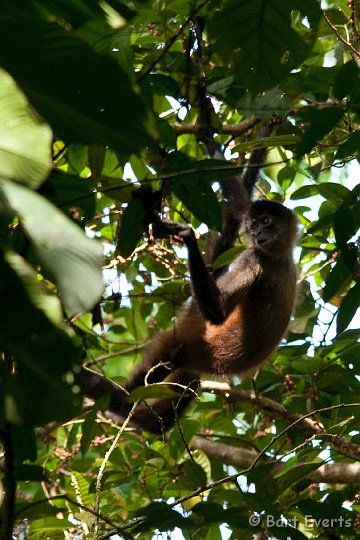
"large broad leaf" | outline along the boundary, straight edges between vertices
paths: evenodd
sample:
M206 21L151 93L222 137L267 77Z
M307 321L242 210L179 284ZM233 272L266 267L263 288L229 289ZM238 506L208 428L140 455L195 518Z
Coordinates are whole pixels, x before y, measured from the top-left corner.
M315 0L309 0L305 2L289 2L285 0L229 0L221 6L221 11L214 12L209 24L209 32L211 37L215 42L216 52L227 62L232 59L236 67L236 74L243 87L257 92L275 85L305 58L308 46L304 39L292 28L292 10L299 9L308 19L315 28L320 17L320 12Z
M354 88L358 87L359 83L359 69L354 60L351 60L343 65L338 69L336 78L335 78L333 90L334 94L337 99L343 99L352 92Z
M300 141L296 147L296 155L301 156L311 151L316 144L322 140L324 136L332 130L342 118L345 112L343 108L334 106L332 107L316 110L305 110L301 111L301 115L305 121L309 121L309 125L305 132L302 136Z
M44 180L52 167L51 152L52 133L49 127L33 114L26 99L13 80L6 72L0 69L0 174L4 177L18 181L34 188L38 187Z
M221 208L209 182L198 175L194 175L174 180L171 185L173 191L176 195L194 215L198 220L204 222L211 228L219 230L221 229Z
M155 213L160 210L161 200L161 191L152 191L150 186L144 185L131 193L132 197L123 215L120 229L118 237L118 241L117 248L122 256L126 258L131 255L140 239L154 218Z
M357 251L354 249L344 249L342 253L339 257L335 265L332 269L326 281L326 284L322 292L322 297L325 302L329 301L351 281L356 263L357 259Z
M170 506L163 502L154 502L145 507L140 509L137 513L139 516L144 517L144 520L134 527L134 532L140 531L153 530L157 529L163 531L172 530L176 527L182 528L186 528L186 519L179 513L171 508Z
M355 156L358 158L360 151L360 132L356 132L351 134L347 140L340 146L336 153L335 158L340 160Z
M76 141L86 143L96 143L111 146L117 150L137 152L152 141L146 129L146 111L143 103L132 87L128 78L115 61L108 57L94 53L84 41L55 24L44 23L19 17L13 19L0 17L0 63L16 80L40 114L50 123L57 135L64 137L66 141Z
M74 313L89 310L96 302L102 293L103 285L101 269L102 251L101 245L86 237L82 230L72 222L61 212L43 197L34 192L11 181L0 180L0 209L13 215L17 215L25 232L30 239L41 261L55 278L65 308Z
M342 303L339 310L337 318L337 332L339 333L344 331L350 323L354 317L356 313L359 308L360 302L360 283L358 282L350 289Z
M94 193L92 183L88 179L72 174L68 174L55 168L45 182L38 191L54 204L59 208L67 215L72 215L74 208L79 212L86 222L92 219L95 213L96 201L96 193Z
M143 235L145 227L144 225L145 211L141 201L137 199L132 199L124 212L118 238L117 248L122 257L126 258L130 256Z
M2 364L0 389L4 392L5 419L18 424L38 424L55 420L62 420L73 416L79 412L81 403L79 392L74 386L77 376L76 365L80 363L79 353L66 332L61 326L61 310L57 298L48 294L37 280L37 276L29 265L19 256L13 253L0 254L0 350L14 357L16 362L16 370L4 370L6 364Z
M207 224L211 228L220 230L222 221L221 214L221 207L212 188L212 182L219 180L219 178L231 176L231 171L226 171L226 162L222 174L216 171L219 162L213 160L209 161L215 168L212 172L211 165L207 171L201 171L203 162L195 163L180 152L173 152L168 156L167 167L167 171L172 173L171 189L175 195L179 198L198 220ZM221 161L219 165L224 165ZM173 172L177 172L176 176Z

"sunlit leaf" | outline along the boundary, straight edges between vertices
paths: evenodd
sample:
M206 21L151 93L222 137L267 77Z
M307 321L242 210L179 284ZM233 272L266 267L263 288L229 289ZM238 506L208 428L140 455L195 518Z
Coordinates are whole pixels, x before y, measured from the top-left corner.
M0 312L0 350L11 351L17 362L17 371L4 376L1 387L4 393L5 415L7 420L14 423L35 425L55 420L63 420L79 412L81 402L79 392L75 394L76 366L80 360L79 353L61 324L61 314L57 299L45 291L30 266L16 254L8 253L0 258L0 272L1 276L0 301L2 308Z
M13 76L37 111L47 120L57 134L64 137L68 141L99 144L112 147L122 152L130 151L137 152L147 144L152 144L151 138L146 128L147 114L143 103L132 87L128 78L117 63L110 58L94 53L83 40L56 24L33 20L30 25L28 19L19 17L15 18L0 18L0 63Z
M349 290L345 298L341 304L338 314L337 319L337 332L339 333L344 331L350 323L354 317L360 305L360 283L358 282Z
M30 239L41 261L45 266L55 277L64 306L71 312L81 312L91 308L99 298L103 289L103 283L101 271L102 250L100 245L93 240L87 238L83 231L43 197L33 191L9 181L0 180L0 208L4 211L18 216L23 229Z
M42 183L50 171L52 165L51 156L51 146L52 134L50 128L35 115L25 97L8 74L0 69L0 175L24 184L35 189Z

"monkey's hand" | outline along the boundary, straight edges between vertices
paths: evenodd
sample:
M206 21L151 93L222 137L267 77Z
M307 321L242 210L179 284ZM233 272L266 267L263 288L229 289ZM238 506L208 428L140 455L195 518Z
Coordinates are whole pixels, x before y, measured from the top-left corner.
M187 243L195 240L195 235L193 229L188 225L169 220L158 220L153 223L153 233L154 237L159 238L165 238L174 237L174 239L187 244Z

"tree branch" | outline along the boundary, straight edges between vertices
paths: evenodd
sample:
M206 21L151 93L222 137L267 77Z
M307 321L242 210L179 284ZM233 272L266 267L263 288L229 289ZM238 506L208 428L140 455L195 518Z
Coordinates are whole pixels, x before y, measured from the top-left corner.
M345 47L349 49L357 66L360 67L360 54L358 50L356 50L348 40L344 39L338 31L336 27L331 21L328 17L324 9L321 8L321 2L319 2L320 4L320 8L322 12L324 19L330 28L335 34L338 39L345 45Z
M223 124L216 127L216 131L222 134L237 136L245 133L256 125L260 122L260 118L253 116L246 119L239 123L235 124ZM203 126L199 124L171 124L172 129L173 128L177 135L188 134L201 135L203 130Z
M231 387L231 384L212 381L203 381L200 388L203 391L209 392L224 396L228 402L244 402L253 404L263 410L268 412L274 417L284 419L290 424L296 421L298 426L315 434L319 434L323 431L323 427L317 421L310 418L303 418L302 415L289 413L282 404L266 397L257 395L254 391L249 391L241 390Z
M258 454L254 451L245 449L207 440L201 437L195 437L191 443L190 448L202 450L208 457L226 465L231 465L243 469L251 467ZM360 475L360 463L328 463L320 466L317 470L310 473L307 477L313 482L320 483L320 482L331 483L358 483ZM283 469L284 464L274 462L274 467L271 474L275 475ZM271 460L263 456L260 460L260 463L271 463ZM305 465L305 463L299 463L298 466Z

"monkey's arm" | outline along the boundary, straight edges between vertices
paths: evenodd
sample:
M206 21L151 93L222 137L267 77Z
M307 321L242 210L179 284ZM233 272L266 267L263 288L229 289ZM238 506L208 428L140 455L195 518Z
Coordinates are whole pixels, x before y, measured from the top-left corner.
M188 261L193 294L200 310L205 319L217 325L221 324L226 320L226 315L223 301L220 290L216 284L215 280L208 270L203 259L198 247L194 232L188 225L175 222L168 220L162 220L155 223L153 229L154 235L160 238L166 238L170 236L181 239L186 245L188 252Z
M266 155L266 148L259 148L252 151L244 173L230 178L223 179L219 181L223 196L227 204L224 211L224 215L222 232L212 247L209 254L212 262L223 253L233 246L239 232L242 222L243 216L250 202L254 187L258 178L260 168L264 163ZM206 136L201 139L205 145L211 158L221 160L226 160L220 144L212 136ZM278 119L274 117L258 131L258 140L267 137L272 133L275 124L279 123ZM227 270L227 266L223 266L213 271L216 278L220 276Z

